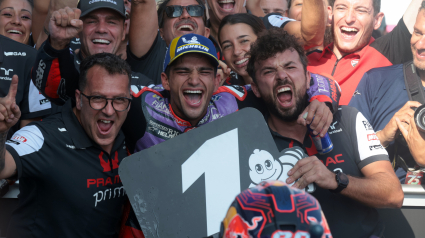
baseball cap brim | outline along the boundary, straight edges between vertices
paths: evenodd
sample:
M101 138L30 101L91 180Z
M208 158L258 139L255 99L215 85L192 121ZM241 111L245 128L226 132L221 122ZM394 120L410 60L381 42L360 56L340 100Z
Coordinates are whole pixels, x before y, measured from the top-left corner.
M116 9L112 7L104 6L95 6L95 7L85 10L84 13L82 13L80 17L83 17L87 15L93 11L97 10L98 9L104 9L104 8L113 10L119 13L119 15L121 15L125 20L126 18L125 14L124 14Z

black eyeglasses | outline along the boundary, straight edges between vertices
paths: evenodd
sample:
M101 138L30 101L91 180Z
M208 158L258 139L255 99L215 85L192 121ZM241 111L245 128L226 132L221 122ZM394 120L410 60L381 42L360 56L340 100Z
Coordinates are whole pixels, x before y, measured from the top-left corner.
M194 17L198 17L203 16L204 12L204 7L201 5L194 5L184 6L176 5L166 6L165 11L166 15L170 18L174 18L179 17L183 14L183 10L186 9L186 10L190 16Z
M124 97L108 98L107 98L103 96L88 96L84 94L81 92L82 95L88 99L90 107L95 110L100 110L104 109L107 105L108 104L108 100L111 100L112 108L113 106L114 110L120 112L126 110L129 106L132 99Z

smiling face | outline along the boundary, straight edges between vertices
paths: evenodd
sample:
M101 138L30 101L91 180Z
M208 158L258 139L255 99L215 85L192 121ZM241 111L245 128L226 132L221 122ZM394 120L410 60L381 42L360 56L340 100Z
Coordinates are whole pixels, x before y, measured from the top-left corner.
M23 44L27 44L30 36L31 31L32 19L32 8L30 4L25 0L3 0L0 6L0 34Z
M282 52L278 53L273 57L271 57L263 61L256 63L255 70L256 79L257 82L252 84L253 91L257 97L261 97L265 102L270 113L282 120L291 122L297 119L299 115L306 107L306 90L308 89L310 81L310 73L305 71L296 50L289 49Z
M334 53L339 57L354 52L361 49L369 43L374 29L378 29L381 23L383 17L383 13L379 13L375 14L373 6L373 0L336 0L334 4L333 13L333 18L334 46Z
M115 111L109 99L106 108L99 110L92 109L87 98L81 95L77 89L76 94L76 108L78 112L80 122L89 137L108 152L106 148L111 147L127 115L129 108L121 112ZM87 71L87 82L85 87L82 92L83 93L88 96L103 96L107 98L126 97L131 98L129 91L129 82L128 75L118 74L111 75L102 67L98 65L95 65Z
M186 9L184 9L182 15L179 17L171 18L167 16L164 11L163 18L163 26L159 29L162 37L165 41L168 46L171 41L175 38L186 34L193 33L204 36L208 38L210 33L209 28L206 27L204 23L203 16L195 17L190 16ZM181 6L198 5L200 4L195 0L172 0L167 3L167 6L177 5Z
M250 78L246 70L249 58L245 55L251 49L251 44L256 41L257 37L252 29L249 25L242 23L238 23L232 25L228 24L223 27L220 33L220 42L222 50L226 63L233 71L237 73L244 78Z
M82 18L83 22L83 30L80 34L81 44L81 50L84 57L95 54L104 52L109 53L116 54L122 41L125 39L125 26L123 17L115 11L110 9L103 8L90 12L86 17Z
M283 16L286 16L287 6L287 1L285 0L262 0L260 2L261 8L262 8L264 13L266 14L273 13L271 12L277 13Z
M244 8L244 0L207 0L209 8L210 8L210 18L215 18L215 19L219 24L221 21L225 16L233 14L247 12Z
M282 172L282 166L279 161L275 160L272 155L268 152L264 150L255 150L253 154L250 156L249 161L250 173L250 177L253 183L258 184L263 181L268 180L277 180L280 176Z
M411 39L411 46L413 57L413 61L415 66L421 70L425 70L425 10L421 10L418 15L414 26L414 30Z
M175 114L179 117L189 122L194 126L203 118L207 111L207 109L213 93L218 89L220 78L215 76L215 68L206 56L196 53L188 53L176 59L169 68L169 76L162 72L161 76L163 87L170 92L170 103Z

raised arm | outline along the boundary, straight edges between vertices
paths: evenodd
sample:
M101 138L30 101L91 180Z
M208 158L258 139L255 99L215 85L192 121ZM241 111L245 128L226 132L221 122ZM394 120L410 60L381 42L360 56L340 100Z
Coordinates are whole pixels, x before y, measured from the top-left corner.
M0 179L8 178L14 175L16 170L16 165L14 160L10 153L6 149L6 144L5 146L6 139L9 129L13 126L18 122L21 115L20 108L16 105L16 101L15 99L17 91L18 85L18 76L14 75L9 89L9 93L3 98L0 98Z
M130 29L129 38L129 44L131 52L137 57L141 57L145 55L149 50L154 42L157 36L158 28L158 21L156 5L156 0L133 0L131 3Z
M42 44L48 37L50 19L52 15L53 12L57 11L66 7L72 8L76 8L78 3L78 0L51 0L48 9L47 15L45 15L44 21L34 22L33 21L33 25L37 23L39 23L39 27L38 28L34 26L32 28L38 30L38 33L33 31L33 33L39 34L33 36L36 41L36 49L38 50ZM35 8L34 10L36 13L36 8L37 4L35 4ZM39 6L40 9L43 6Z
M32 29L31 29L34 42L36 42L37 41L40 34L43 30L44 23L49 11L50 0L38 0L34 1L33 15L32 20Z
M302 12L302 16L301 21L292 21L286 24L284 28L287 32L299 38L301 43L307 46L318 46L323 44L323 40L325 31L325 12L324 7L323 0L304 0Z

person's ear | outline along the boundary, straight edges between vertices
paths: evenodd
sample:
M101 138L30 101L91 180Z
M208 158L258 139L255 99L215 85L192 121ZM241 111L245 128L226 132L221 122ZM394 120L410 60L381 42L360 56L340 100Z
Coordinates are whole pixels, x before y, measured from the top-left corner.
M163 30L163 28L159 28L159 31L161 38L165 40Z
M120 41L124 41L126 36L127 27L128 27L127 21L124 20L124 25L122 26L124 26L122 34L122 40Z
M257 98L261 98L261 93L260 95L259 90L257 85L254 81L252 82L251 83L251 88L254 94Z
M330 6L327 7L328 16L327 21L327 25L331 25L332 23L332 7Z
M167 75L163 72L161 74L161 79L162 85L164 89L170 91L169 79Z
M216 92L219 88L221 85L221 79L222 81L221 77L221 73L220 75L217 71L215 78L214 76L214 92Z
M82 100L81 96L82 96L80 91L77 88L75 91L76 107L79 110L83 109L82 108Z
M311 74L308 70L306 73L306 89L309 89L310 88L311 78Z
M207 38L209 38L210 34L210 29L207 27L205 27L205 32L204 36Z
M381 25L384 15L384 13L383 12L379 12L374 18L374 30L377 30Z

